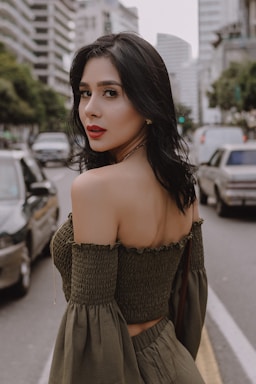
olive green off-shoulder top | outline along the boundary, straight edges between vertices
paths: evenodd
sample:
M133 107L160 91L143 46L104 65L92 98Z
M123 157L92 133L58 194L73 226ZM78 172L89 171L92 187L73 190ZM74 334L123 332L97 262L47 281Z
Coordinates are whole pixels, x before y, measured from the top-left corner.
M207 297L207 279L204 264L204 257L201 226L202 220L193 223L190 233L179 242L157 248L147 248L141 249L124 247L121 243L110 246L91 244L78 244L74 242L73 237L72 215L70 214L67 221L58 229L51 242L51 251L54 262L62 277L63 289L70 311L80 308L74 317L78 317L82 307L87 314L87 318L100 316L101 308L108 306L110 311L117 311L125 320L127 324L146 322L167 315L175 325L177 313L184 261L183 254L188 239L192 237L192 247L187 296L181 341L195 359L200 342L201 332L205 317ZM99 324L102 319L98 318Z

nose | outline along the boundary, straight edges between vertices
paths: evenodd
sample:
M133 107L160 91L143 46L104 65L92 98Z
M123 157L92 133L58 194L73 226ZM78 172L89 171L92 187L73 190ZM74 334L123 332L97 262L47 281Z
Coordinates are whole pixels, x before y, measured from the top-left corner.
M97 117L101 115L99 102L98 101L97 97L92 95L85 105L84 108L84 113L85 113L87 117L91 117L91 116L95 117L95 116Z

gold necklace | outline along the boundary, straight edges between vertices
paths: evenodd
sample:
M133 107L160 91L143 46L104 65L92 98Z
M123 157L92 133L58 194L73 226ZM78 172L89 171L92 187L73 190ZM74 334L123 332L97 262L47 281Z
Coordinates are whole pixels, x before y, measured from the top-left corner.
M123 157L124 158L119 161L120 162L122 162L127 159L131 156L140 148L144 146L145 146L145 142L144 142L142 143L141 143L136 146L129 152Z

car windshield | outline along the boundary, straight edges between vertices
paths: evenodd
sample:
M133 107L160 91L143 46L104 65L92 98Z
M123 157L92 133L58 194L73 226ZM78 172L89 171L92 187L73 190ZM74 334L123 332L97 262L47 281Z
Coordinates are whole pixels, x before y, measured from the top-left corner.
M231 152L230 153L230 154L227 161L227 165L235 166L240 165L256 165L256 150L235 150Z
M6 159L1 159L0 166L0 181L1 179L0 187L0 201L9 200L13 200L19 198L20 189L19 188L18 176L17 172L15 168L15 164L10 160Z
M51 141L57 142L55 141L59 142L63 142L66 143L67 141L67 139L65 137L61 136L41 136L43 137L38 137L38 139L36 139L36 142L53 142Z

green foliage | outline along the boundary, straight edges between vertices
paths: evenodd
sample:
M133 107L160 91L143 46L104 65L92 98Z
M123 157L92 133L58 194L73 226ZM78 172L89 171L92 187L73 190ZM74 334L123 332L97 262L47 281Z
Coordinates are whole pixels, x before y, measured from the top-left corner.
M44 85L33 77L31 70L27 65L18 63L14 55L6 50L2 43L0 43L0 122L6 124L37 124L42 129L47 126L54 129L57 127L60 117L65 119L67 115L64 101L55 91Z
M42 86L40 90L40 96L42 101L44 105L45 111L47 116L46 125L44 123L44 127L47 130L64 130L64 125L67 118L67 111L65 107L65 103L64 99L51 88L46 86Z
M251 62L239 63L235 62L230 64L230 65L212 85L212 90L207 93L210 108L218 107L222 110L227 111L234 107L235 107L237 111L249 111L254 108L256 108L256 62Z

